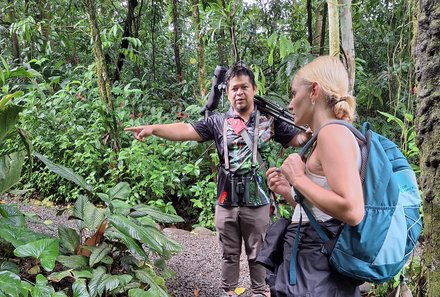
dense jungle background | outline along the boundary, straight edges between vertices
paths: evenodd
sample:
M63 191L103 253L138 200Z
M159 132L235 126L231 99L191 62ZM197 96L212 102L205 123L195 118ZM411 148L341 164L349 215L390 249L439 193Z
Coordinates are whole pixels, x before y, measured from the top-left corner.
M227 66L241 60L252 68L256 76L259 95L284 107L289 102L291 77L298 68L318 55L329 54L339 55L349 69L358 106L358 124L368 120L375 130L395 141L421 178L421 191L427 193L429 209L424 228L436 230L434 222L440 212L436 207L440 189L433 182L438 174L440 137L437 131L439 112L439 5L436 1L398 0L342 0L338 2L314 0L233 1L223 0L129 0L125 1L59 0L0 0L0 192L28 201L34 198L43 204L70 205L74 212L70 218L78 221L78 229L60 228L57 238L39 234L26 227L24 215L4 198L0 207L0 284L0 296L163 296L167 296L164 280L173 274L167 270L165 260L181 250L179 245L162 234L155 224L173 224L188 230L197 226L212 229L216 190L216 168L218 160L213 143L174 143L151 136L142 144L123 131L124 127L149 123L191 122L201 119L200 111L211 88L211 79L216 65ZM421 255L414 256L406 273L413 296L440 296L435 252L424 263ZM371 296L385 296L400 283L397 276L393 282L371 288ZM286 151L274 144L271 164L279 165L291 149ZM421 238L421 247L427 242L428 250L436 250L437 234L430 231ZM25 272L18 259L33 258ZM282 206L281 213L287 217L291 209ZM218 110L228 109L227 98Z

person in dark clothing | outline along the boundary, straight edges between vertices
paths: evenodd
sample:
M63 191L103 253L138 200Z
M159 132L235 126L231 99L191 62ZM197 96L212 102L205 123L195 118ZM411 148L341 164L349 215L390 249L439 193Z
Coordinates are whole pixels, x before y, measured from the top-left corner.
M265 281L265 268L255 262L269 223L269 199L265 176L265 172L261 172L263 165L256 161L258 154L265 155L268 151L267 143L271 138L285 146L300 146L306 141L309 135L300 131L285 123L259 112L255 107L254 98L257 89L252 71L240 63L233 66L227 71L225 79L226 85L226 91L231 107L227 113L215 113L204 120L191 124L183 123L138 126L124 129L132 132L137 140L143 141L145 137L152 135L174 141L185 141L192 140L202 142L214 139L220 161L218 172L217 199L215 213L215 224L222 251L222 296L236 296L234 292L238 285L239 273L239 261L243 241L248 261L253 296L269 296ZM254 140L249 146L243 133L247 134L248 139Z
M308 223L308 218L302 207L294 201L295 189L303 194L306 204L316 219L329 233L336 234L341 222L354 226L362 221L364 214L363 192L360 175L361 159L360 148L356 139L349 129L344 126L328 123L335 120L353 121L355 114L355 98L348 94L348 73L337 57L323 56L317 58L299 70L292 81L292 99L288 110L295 115L296 124L309 126L312 131L319 131L316 144L305 162L298 153L290 155L284 162L280 169L270 168L267 172L269 189L279 194L295 208L291 223L285 226L285 230L278 231L280 238L274 238L269 231L267 239L272 238L270 242L266 240L257 261L273 272L271 288L272 296L347 297L356 297L361 295L355 283L331 269L327 256L321 252L323 243L313 227ZM297 228L301 221L299 246L296 261L296 285L291 285L289 271L292 251ZM276 258L272 255L282 252L283 257Z

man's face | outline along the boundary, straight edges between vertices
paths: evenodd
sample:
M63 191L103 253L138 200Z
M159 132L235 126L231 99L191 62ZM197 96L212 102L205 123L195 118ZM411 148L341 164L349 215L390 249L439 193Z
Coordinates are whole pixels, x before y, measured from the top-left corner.
M254 109L254 97L256 94L256 88L252 84L249 76L243 75L231 78L228 84L227 91L228 98L231 105L239 114Z

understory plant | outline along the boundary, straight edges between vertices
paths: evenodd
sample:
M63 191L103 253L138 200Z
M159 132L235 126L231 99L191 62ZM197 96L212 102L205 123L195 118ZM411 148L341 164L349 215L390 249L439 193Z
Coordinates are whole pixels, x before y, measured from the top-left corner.
M76 220L77 229L59 226L57 238L33 232L26 227L24 217L14 206L8 206L0 219L0 243L6 257L0 260L0 296L85 296L168 296L165 285L165 280L173 276L173 272L166 268L166 261L171 255L181 251L180 245L164 235L158 227L158 223L179 223L183 219L176 215L164 213L155 207L142 204L135 205L128 202L131 190L128 184L124 182L119 183L105 192L94 192L91 186L80 176L67 167L53 163L42 155L34 154L52 171L81 187L86 193L78 198L74 205L69 219ZM97 207L90 202L90 196L96 196L102 202ZM22 265L24 259L28 260L29 265Z

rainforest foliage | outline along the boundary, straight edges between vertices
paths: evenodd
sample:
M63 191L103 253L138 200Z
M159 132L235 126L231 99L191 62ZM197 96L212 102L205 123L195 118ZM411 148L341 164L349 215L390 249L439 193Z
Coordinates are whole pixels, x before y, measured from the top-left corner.
M122 131L124 127L149 123L193 122L202 118L199 112L206 100L216 64L227 66L242 60L255 72L259 94L284 106L289 102L291 77L299 67L316 56L329 53L329 20L327 2L319 0L236 1L232 0L107 1L75 0L0 0L0 129L0 172L10 172L7 179L0 173L0 193L7 191L46 201L73 203L81 234L69 229L60 229L60 239L34 234L23 225L23 215L11 206L2 208L1 235L9 245L7 251L19 257L32 256L39 260L39 271L53 271L56 258L66 269L51 275L36 273L34 290L48 287L48 281L74 275L75 282L70 290L78 296L85 290L94 296L106 293L121 294L117 287L132 296L141 296L138 290L150 288L153 294L165 294L161 276L156 275L142 245L165 259L180 248L160 235L144 234L139 227L154 228L154 223L177 223L186 228L197 225L212 228L216 189L216 168L218 160L213 143L175 143L150 136L143 144ZM415 142L414 111L416 92L414 59L412 55L417 26L418 9L415 1L397 0L352 0L351 5L355 81L353 94L357 97L359 124L367 120L380 132L396 141L417 171L419 153ZM100 228L108 229L106 242L92 248L82 242L82 230L90 232L89 239L100 234ZM271 164L278 165L292 149L285 151L274 143ZM15 266L8 270L0 266L0 277L19 283ZM123 267L135 261L135 268L122 275L114 276L108 267ZM28 248L9 229L23 230L32 246ZM167 273L162 261L154 264ZM10 290L32 290L23 285ZM227 99L218 110L228 109ZM282 213L288 217L290 209L282 208ZM62 250L56 250L57 240L61 241ZM343 60L347 53L341 50L340 56Z

